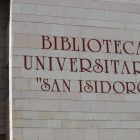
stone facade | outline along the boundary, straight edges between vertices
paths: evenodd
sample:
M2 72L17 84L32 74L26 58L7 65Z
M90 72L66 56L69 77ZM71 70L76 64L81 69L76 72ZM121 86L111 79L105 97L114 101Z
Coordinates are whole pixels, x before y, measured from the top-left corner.
M140 20L140 0L49 0L11 0L10 30L9 71L10 75L9 80L9 98L8 102L10 107L9 112L9 128L10 136L10 140L98 140L140 140L140 94L139 84L140 80L139 71L139 64ZM93 45L94 51L98 51L99 44L101 43L102 48L100 52L94 52L90 49L83 51L83 48L78 51L73 51L73 49L62 49L62 44L66 47L74 46L74 37L76 40L76 49L78 49L78 44L81 48L83 39L87 45L90 38L95 40L88 46ZM121 67L118 72L114 71L115 65L109 63L113 60L119 60ZM94 66L91 71L90 60L93 65L97 64L97 70L103 69L101 73L93 72ZM103 49L107 47L102 40L111 40L110 47L110 51ZM91 81L94 81L93 92L87 93L91 88ZM80 79L85 86L79 90ZM83 70L81 67L81 59L85 59L86 63L83 62ZM116 81L120 81L117 86L112 87ZM69 79L71 82L71 89L68 88ZM101 81L105 82L104 88L102 89ZM51 42L59 38L58 43ZM100 58L100 62L94 61ZM109 84L112 86L109 91ZM50 87L47 91L43 91ZM53 65L50 65L51 60ZM47 58L45 61L43 57ZM106 67L108 61L109 65ZM63 80L67 81L65 84ZM69 58L71 63L68 62ZM66 61L64 66L64 61Z

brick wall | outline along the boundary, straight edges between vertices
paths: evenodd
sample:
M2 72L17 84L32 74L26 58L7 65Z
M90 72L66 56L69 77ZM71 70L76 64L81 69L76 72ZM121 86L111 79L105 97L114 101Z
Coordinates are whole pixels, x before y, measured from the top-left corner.
M140 140L140 95L137 91L137 94L117 94L113 92L105 94L106 93L79 93L76 84L73 84L72 92L43 92L36 81L36 77L55 79L69 79L73 81L80 80L104 80L112 82L119 80L123 82L127 81L137 83L139 82L139 75L123 75L119 74L116 76L113 72L108 74L102 74L76 73L69 72L69 66L66 66L64 71L61 72L54 66L55 71L51 72L46 69L46 71L40 71L33 70L27 71L24 67L24 60L23 55L54 57L61 57L86 58L93 59L93 56L102 59L116 60L119 59L127 61L139 61L139 56L123 54L123 55L101 53L97 54L88 52L79 52L56 50L41 50L42 44L42 40L41 35L70 37L81 38L95 38L101 40L106 39L126 41L133 41L137 44L140 40L140 2L135 0L132 1L116 0L101 1L83 0L21 0L13 0L12 7L12 56L12 94L13 98L12 100L13 106L11 110L13 114L12 118L13 138L20 140L41 140L45 139L52 140L128 140ZM33 62L33 67L35 66L36 62ZM58 80L58 84L62 84Z

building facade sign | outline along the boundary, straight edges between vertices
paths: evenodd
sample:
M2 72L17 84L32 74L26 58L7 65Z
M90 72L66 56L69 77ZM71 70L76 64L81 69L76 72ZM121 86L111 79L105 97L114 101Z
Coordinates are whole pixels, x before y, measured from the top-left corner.
M1 11L4 6L0 6L0 45L2 36L4 36L5 48L6 54L4 58L5 64L2 69L9 70L9 77L4 76L6 80L9 78L9 96L0 96L0 113L5 110L5 115L0 116L0 139L13 140L140 140L140 9L140 0L47 0L12 0L10 3L10 13L8 26L1 28L1 23L4 11ZM7 89L7 86L2 86L3 90ZM9 48L5 46L9 43Z

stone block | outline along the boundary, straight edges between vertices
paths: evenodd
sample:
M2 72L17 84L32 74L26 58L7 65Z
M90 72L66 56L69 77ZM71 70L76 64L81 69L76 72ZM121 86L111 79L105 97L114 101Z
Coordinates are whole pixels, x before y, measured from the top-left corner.
M39 136L39 140L46 140L44 139L54 140L54 134L53 129L43 128L39 128L38 131Z
M13 131L13 139L16 140L24 140L22 139L23 137L22 138L23 134L23 129L21 128L14 128Z
M49 35L51 32L51 25L49 24L40 23L36 23L36 31L35 29L36 33L36 34L43 35Z
M53 119L60 120L58 119L63 120L61 119L66 120L70 117L68 117L68 112L53 112Z
M38 112L37 115L38 119L49 119L47 120L51 119L49 120L53 119L53 112Z
M13 3L12 7L13 7L12 13L21 13L21 4L19 3Z
M23 34L15 34L14 37L14 47L28 48L29 46L29 35Z
M54 129L54 140L62 140L63 139L68 140L69 138L69 130L67 129Z
M112 140L113 138L113 130L109 129L101 129L97 132L99 132L99 140ZM116 136L116 138L117 138L117 137Z
M31 120L31 127L36 128L46 128L47 126L47 121L45 120Z
M35 12L35 4L21 4L21 13L24 14L34 14Z
M22 111L22 118L25 119L37 119L37 111Z
M31 99L31 110L40 111L45 111L46 109L45 100L39 100Z
M38 140L39 136L38 133L38 129L34 128L23 128L23 140Z
M83 140L84 138L84 136L83 129L69 129L69 140L77 140L78 139L79 140Z
M47 120L47 128L61 128L61 120Z
M28 99L16 99L15 102L15 110L30 110L30 100Z
M62 128L65 129L63 128L67 129L70 128L68 129L75 128L76 130L77 126L77 121L75 121L63 120L62 123Z
M31 127L31 121L29 120L17 119L13 119L13 127L18 128L26 128Z
M96 129L84 129L84 140L94 140L92 139L97 140L99 140L98 136L99 137L98 135L98 131L100 130Z

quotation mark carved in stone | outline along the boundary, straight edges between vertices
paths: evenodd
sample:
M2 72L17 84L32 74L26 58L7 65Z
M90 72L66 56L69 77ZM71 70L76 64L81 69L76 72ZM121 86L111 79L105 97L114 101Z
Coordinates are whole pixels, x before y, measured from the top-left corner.
M36 79L38 84L39 81L41 84L42 78L41 77L37 77Z

